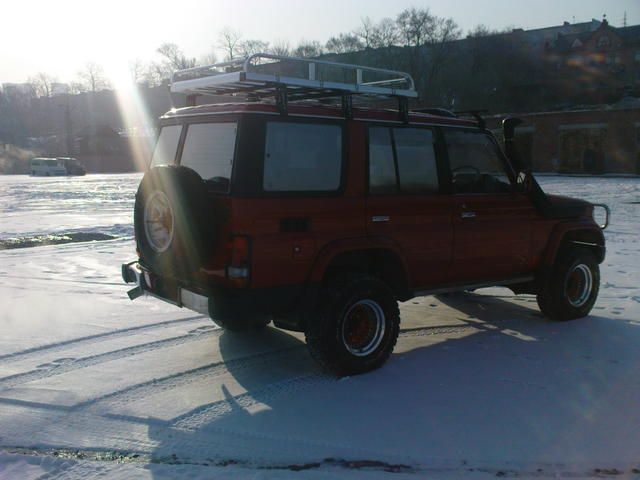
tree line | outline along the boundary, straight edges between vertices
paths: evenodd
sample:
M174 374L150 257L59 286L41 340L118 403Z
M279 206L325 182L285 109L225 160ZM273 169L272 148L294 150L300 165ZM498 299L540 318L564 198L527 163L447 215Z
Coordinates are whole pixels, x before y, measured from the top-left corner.
M395 18L384 18L376 22L367 17L361 19L360 25L350 31L333 36L324 43L314 40L304 40L293 46L286 40L271 42L253 38L244 38L242 33L227 27L219 33L216 43L212 45L209 53L199 58L186 55L180 46L175 43L164 43L155 50L156 60L146 62L138 59L130 63L129 68L132 82L148 86L156 86L167 82L173 71L203 65L215 63L221 59L227 61L262 52L285 56L308 57L345 54L376 49L403 48L408 50L408 68L415 77L420 67L419 50L426 45L438 51L430 60L429 76L437 71L446 53L444 45L461 37L462 31L452 18L439 17L426 8L414 8L403 9ZM94 92L112 88L102 66L94 62L89 62L84 67L68 85L70 93ZM28 79L35 97L51 97L54 93L53 88L59 79L45 72L40 72Z

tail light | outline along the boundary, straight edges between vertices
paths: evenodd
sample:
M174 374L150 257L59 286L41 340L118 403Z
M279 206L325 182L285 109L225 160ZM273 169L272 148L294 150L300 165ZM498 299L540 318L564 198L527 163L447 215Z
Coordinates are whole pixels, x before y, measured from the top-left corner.
M229 244L230 250L230 263L227 265L226 272L227 279L236 286L248 286L250 275L250 245L249 238L244 236L233 236Z

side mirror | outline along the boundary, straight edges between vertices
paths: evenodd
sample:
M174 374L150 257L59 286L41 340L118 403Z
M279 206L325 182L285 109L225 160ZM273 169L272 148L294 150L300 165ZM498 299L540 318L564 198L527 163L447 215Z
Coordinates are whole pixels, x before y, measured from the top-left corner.
M502 124L504 139L505 153L518 173L523 172L529 172L531 169L531 165L520 156L515 145L515 130L517 126L523 123L521 119L513 117L508 117L503 120Z
M503 120L502 125L504 138L505 142L514 140L515 135L515 128L524 122L520 119L515 117L508 117Z

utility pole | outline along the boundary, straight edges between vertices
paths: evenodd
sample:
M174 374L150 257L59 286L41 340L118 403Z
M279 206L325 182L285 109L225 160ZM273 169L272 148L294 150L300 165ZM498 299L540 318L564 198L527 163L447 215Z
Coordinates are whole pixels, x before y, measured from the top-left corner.
M66 137L67 157L73 157L73 140L72 121L71 117L70 96L68 93L66 96L66 102L64 106L65 110L65 125Z

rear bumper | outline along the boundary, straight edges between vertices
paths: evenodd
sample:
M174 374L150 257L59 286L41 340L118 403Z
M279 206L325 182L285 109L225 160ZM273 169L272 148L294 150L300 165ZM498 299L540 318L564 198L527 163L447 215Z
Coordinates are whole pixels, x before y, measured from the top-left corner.
M135 284L137 286L128 292L129 298L133 300L144 295L149 295L179 307L183 307L224 321L233 321L234 318L259 315L277 315L289 313L300 305L305 289L301 286L283 286L259 289L210 286L204 289L182 284L178 281L156 275L136 261L122 265L122 277L125 283Z

